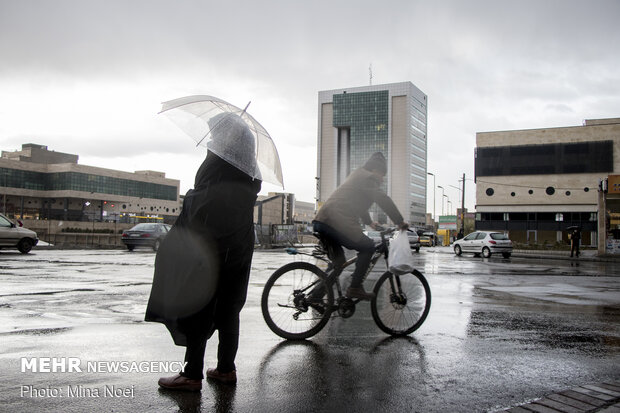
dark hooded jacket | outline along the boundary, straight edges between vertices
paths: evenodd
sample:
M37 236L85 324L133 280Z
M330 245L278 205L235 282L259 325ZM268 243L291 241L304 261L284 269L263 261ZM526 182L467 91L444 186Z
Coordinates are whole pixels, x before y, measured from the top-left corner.
M391 198L381 190L380 184L373 173L361 166L349 175L343 184L339 186L336 190L321 207L316 215L315 220L328 225L341 233L354 242L358 242L364 235L360 224L360 220L367 225L372 223L368 210L376 202L398 226L403 222L403 218Z
M205 320L205 309L213 299L230 300L239 311L244 304L254 244L253 210L257 195L261 187L261 181L252 178L211 152L207 156L196 175L195 187L187 193L179 216L157 253L153 283L145 317L146 321L160 322L165 324L177 345L186 345L187 331L203 326L211 320ZM222 292L235 297L217 297ZM241 287L235 287L239 282Z

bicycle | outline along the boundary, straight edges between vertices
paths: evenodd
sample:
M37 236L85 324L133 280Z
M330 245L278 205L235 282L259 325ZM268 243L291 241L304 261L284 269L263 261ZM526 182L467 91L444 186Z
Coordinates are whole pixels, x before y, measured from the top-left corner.
M324 272L315 264L299 261L286 264L275 271L266 282L261 299L261 307L264 318L269 328L280 337L293 340L306 339L318 333L326 325L333 314L347 319L354 314L356 305L360 300L347 297L342 293L343 289L339 278L345 269L357 261L357 257L353 257L339 266L334 265L329 241L315 232L315 235L320 240L311 253L302 252L294 248L286 248L287 253L294 255L306 255L327 263L327 268ZM375 296L370 302L372 317L379 328L386 333L395 336L407 335L418 329L425 320L429 312L431 303L431 293L429 285L423 274L414 269L412 272L401 275L393 274L388 270L379 277L373 288ZM368 269L364 277L364 281L382 256L385 260L387 268L389 242L386 237L397 229L391 228L380 232L381 242L377 244Z

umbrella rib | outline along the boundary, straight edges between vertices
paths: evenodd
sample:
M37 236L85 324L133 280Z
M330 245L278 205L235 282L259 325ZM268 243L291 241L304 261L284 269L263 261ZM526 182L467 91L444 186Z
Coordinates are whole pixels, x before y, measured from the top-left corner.
M223 121L223 119L219 121L213 126L213 127L209 129L205 135L197 142L196 147L200 145L201 143L211 132L213 130ZM215 106L220 109L223 113L227 112L227 108L223 106L225 105L225 104L221 102L214 102L214 106ZM233 107L238 110L234 105L228 104L226 105ZM209 112L210 111L206 111L203 115L200 115L200 117ZM244 110L249 106L249 102L248 104Z

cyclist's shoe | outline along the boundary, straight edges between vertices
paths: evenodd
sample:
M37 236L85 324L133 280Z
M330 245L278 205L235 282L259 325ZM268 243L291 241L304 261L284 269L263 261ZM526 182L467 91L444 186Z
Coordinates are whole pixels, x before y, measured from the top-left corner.
M309 303L309 305L312 309L313 314L316 316L322 316L325 312L325 305L322 301L320 302L313 302Z
M318 316L323 315L325 311L325 303L321 295L324 292L319 290L310 294L306 298L306 302L308 306L312 308L314 314Z
M159 386L163 388L172 390L193 391L200 391L202 387L202 380L192 379L177 374L177 375L169 377L164 377L160 378L158 382Z
M360 286L358 287L350 287L348 288L346 293L347 297L352 298L357 298L361 300L370 300L374 298L375 294L371 292L366 292L363 287L364 286Z
M217 369L211 368L207 370L207 378L215 380L225 384L235 384L237 381L236 371L234 370L230 372L224 373L219 372Z

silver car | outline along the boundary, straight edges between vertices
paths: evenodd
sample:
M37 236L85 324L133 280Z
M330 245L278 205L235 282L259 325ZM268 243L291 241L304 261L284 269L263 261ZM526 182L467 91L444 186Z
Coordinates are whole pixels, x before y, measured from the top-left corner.
M366 235L369 238L377 245L380 243L381 243L381 238L380 231L370 230L366 231L363 231L365 236Z
M0 213L0 248L16 248L23 254L30 252L33 246L37 245L39 240L36 233L34 231L21 227L21 224L17 225L4 215Z
M418 252L420 251L420 246L421 246L420 242L420 238L418 234L415 230L409 230L408 229L407 234L409 240L410 248L415 251Z
M501 253L504 258L510 258L513 248L512 242L505 233L499 232L476 231L453 243L453 248L456 255L458 256L464 253L472 253L476 256L482 254L483 257L488 258L494 253Z

